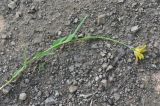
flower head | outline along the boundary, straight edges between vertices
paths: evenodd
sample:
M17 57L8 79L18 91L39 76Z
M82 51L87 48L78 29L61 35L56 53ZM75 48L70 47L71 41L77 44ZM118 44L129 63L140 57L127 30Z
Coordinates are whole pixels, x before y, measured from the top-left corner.
M139 59L140 60L144 59L144 54L147 50L146 47L148 46L144 45L141 45L143 46L139 46L133 49L135 57L136 57L136 61L137 63Z

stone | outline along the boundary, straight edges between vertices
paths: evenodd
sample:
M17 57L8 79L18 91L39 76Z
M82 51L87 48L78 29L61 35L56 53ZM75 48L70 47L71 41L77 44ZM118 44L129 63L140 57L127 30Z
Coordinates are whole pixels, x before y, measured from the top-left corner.
M122 17L120 17L119 16L118 21L122 21L124 19L123 15Z
M123 3L125 1L123 0L118 0L118 3Z
M77 91L78 87L79 86L72 85L70 86L69 87L69 92L71 93L75 93Z
M27 84L30 82L29 79L24 79L24 82Z
M96 30L94 28L90 28L90 32L92 33Z
M11 43L12 47L13 46L16 44L13 40Z
M132 3L132 8L135 8L138 4L139 3L136 2Z
M23 100L22 101L26 100L27 96L27 94L25 93L21 93L19 96L19 100Z
M8 38L7 37L7 35L6 34L2 34L1 38L4 39Z
M2 89L3 94L8 94L10 91L12 87L10 86L6 86L6 87Z
M82 33L78 35L78 38L81 38L85 35Z
M103 75L99 75L99 78L102 79Z
M91 47L93 49L99 48L97 44L92 44Z
M76 18L75 18L73 22L73 23L77 24L75 23L78 23L78 20L80 19Z
M22 12L18 11L18 13L17 11L15 17L16 19L22 16Z
M109 80L111 83L114 79L114 76L109 76Z
M107 58L112 58L113 57L111 53L110 52L107 54Z
M118 93L114 93L113 96L116 102L117 101L120 99L120 95Z
M100 52L100 54L103 58L106 54L106 52L102 51L104 52Z
M135 33L139 30L139 26L137 24L135 27L134 25L131 29L131 32Z
M156 48L158 48L160 44L160 42L156 41L155 41L153 46Z
M102 68L100 68L99 67L98 72L101 72L102 70Z
M98 16L97 19L97 23L98 25L102 25L105 24L106 20L106 14L102 14Z
M59 37L62 33L62 31L58 31L57 34Z
M36 12L37 10L38 9L34 6L33 6L29 9L31 10L27 10L29 11L27 12L32 14Z
M107 80L106 79L102 79L101 82L102 84L106 89L107 85Z
M133 62L132 61L132 59L130 58L126 61L129 63Z
M95 78L95 81L98 81L99 79L99 77L97 75Z
M75 80L73 80L72 83L73 85L77 85L79 83Z
M11 1L8 5L9 8L13 10L13 9L17 8L15 7L17 6L15 1Z
M72 65L69 67L69 71L72 72L74 71L74 65Z
M78 96L86 99L92 96L92 94L81 94Z
M45 101L45 106L51 106L55 104L56 102L54 98L52 97L48 97Z
M60 95L61 94L57 91L55 91L55 97L59 97Z
M142 90L145 86L144 84L140 84L139 86Z
M103 63L102 66L103 69L107 68L108 64L107 63Z
M38 97L40 97L42 95L42 91L38 91L37 96Z
M1 56L2 55L6 54L4 52L0 52ZM1 45L1 44L0 43L0 45Z
M71 24L71 21L69 20L65 22L65 25L68 26Z
M63 104L59 104L59 106L63 106Z
M108 43L106 44L107 48L111 48L111 44Z
M112 65L109 65L106 70L107 71L108 71L114 68L113 67Z

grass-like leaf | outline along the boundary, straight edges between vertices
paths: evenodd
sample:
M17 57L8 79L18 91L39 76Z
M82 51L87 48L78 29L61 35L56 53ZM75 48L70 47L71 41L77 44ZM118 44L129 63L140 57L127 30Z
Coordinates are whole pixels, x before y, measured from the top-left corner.
M117 43L130 48L129 46L124 43L117 40L115 40L109 37L101 36L86 36L82 38L78 38L77 35L78 32L82 26L87 17L87 15L80 23L76 29L72 34L69 34L69 35L58 39L54 41L50 48L49 48L46 50L36 53L31 59L27 58L26 54L24 58L24 64L23 62L22 67L15 71L13 75L12 75L10 80L5 83L5 84L0 87L0 90L4 89L3 88L19 78L19 77L33 62L41 59L45 57L46 56L53 54L55 54L55 50L59 49L59 48L65 44L75 42L79 40L87 41L88 40L106 40L111 41L115 43Z
M15 71L11 77L5 84L0 87L0 91L1 90L6 86L8 85L14 81L16 81L23 72L35 61L42 59L42 58L51 54L54 54L55 52L55 50L59 49L62 45L67 43L75 41L76 35L79 30L82 26L87 17L87 16L84 18L83 19L76 29L72 34L68 34L70 35L57 39L59 40L54 41L51 47L44 51L36 53L31 59L27 58L26 53L24 57L24 62L20 68Z

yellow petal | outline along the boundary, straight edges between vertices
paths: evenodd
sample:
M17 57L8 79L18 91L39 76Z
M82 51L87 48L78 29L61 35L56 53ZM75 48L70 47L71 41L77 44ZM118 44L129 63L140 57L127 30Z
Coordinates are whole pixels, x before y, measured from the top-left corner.
M146 52L146 47L148 46L144 45L143 46L139 46L135 48L135 50L140 52L141 53L142 53Z
M148 46L144 45L143 46L139 46L133 49L136 60L136 61L144 59L144 57L143 53L147 51L146 48Z
M140 61L141 60L144 59L143 53L142 55L141 52L138 56Z

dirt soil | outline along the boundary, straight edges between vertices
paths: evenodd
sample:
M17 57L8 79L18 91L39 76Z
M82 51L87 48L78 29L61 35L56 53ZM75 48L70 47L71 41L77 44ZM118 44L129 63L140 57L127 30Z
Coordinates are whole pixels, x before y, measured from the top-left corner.
M135 47L146 43L149 51L145 55L145 59L136 64L133 52L129 50L129 49L111 42L105 41L78 42L70 45L66 45L58 51L56 55L46 57L41 60L34 63L22 75L19 80L4 88L0 93L0 106L160 106L160 26L160 4L159 0L0 0L0 80L0 85L4 84L5 82L15 70L20 67L23 61L25 48L27 50L27 54L30 58L37 52L49 48L53 41L58 38L65 36L74 30L79 23L81 19L87 15L89 16L80 32L79 31L80 36L87 35L109 35L116 39L123 41L130 45Z

